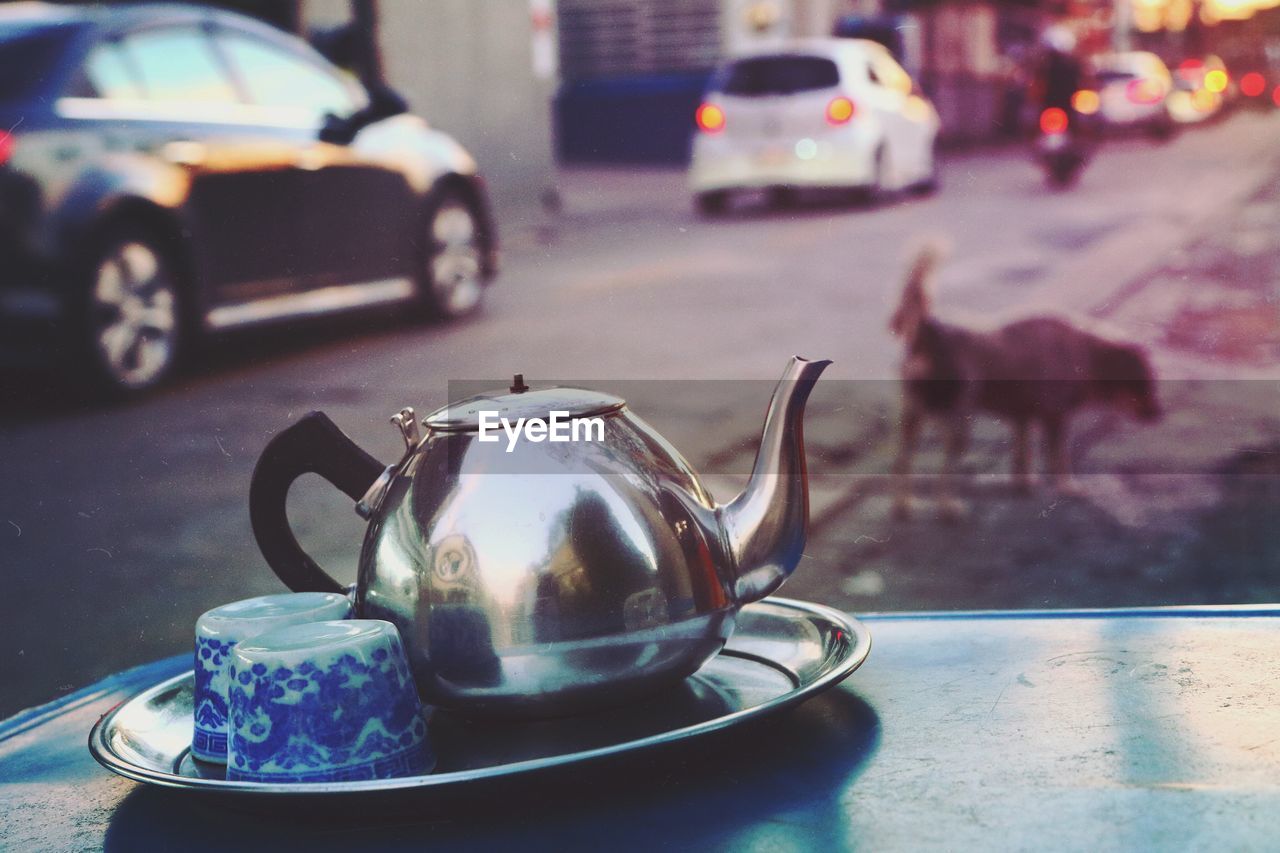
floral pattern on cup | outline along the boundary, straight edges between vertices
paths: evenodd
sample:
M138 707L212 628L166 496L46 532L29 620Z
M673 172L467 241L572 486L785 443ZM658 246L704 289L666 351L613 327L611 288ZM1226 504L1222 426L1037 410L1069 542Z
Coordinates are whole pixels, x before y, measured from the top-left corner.
M235 602L207 611L197 620L194 659L194 728L192 742L192 755L200 760L225 764L227 755L228 681L227 669L231 651L237 643L279 627L323 620L344 619L350 615L350 601L344 596L332 593L291 593L258 597Z
M292 627L261 635L233 651L230 671L230 736L227 773L228 780L275 782L352 781L426 773L434 763L427 739L423 712L398 632L390 623L379 620L352 620Z

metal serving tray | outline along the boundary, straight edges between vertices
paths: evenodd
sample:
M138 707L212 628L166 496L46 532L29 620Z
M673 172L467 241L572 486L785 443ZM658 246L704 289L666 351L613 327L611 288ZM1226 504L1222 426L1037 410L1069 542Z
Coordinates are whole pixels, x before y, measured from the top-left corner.
M392 794L400 796L553 768L646 750L723 730L790 707L842 681L867 658L871 638L865 627L840 612L819 605L782 599L770 599L746 606L739 615L737 631L719 655L678 686L643 701L597 713L529 722L463 720L439 709L431 718L430 734L438 759L432 774L370 781L318 783L271 783L226 781L222 767L194 761L191 756L193 673L187 673L157 684L111 710L91 729L88 748L99 763L124 777L160 786L260 800Z

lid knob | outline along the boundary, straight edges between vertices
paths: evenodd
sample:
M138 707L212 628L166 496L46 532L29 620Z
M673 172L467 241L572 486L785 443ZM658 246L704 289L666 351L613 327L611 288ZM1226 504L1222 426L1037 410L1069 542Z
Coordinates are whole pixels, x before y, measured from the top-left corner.
M513 382L509 389L510 393L523 393L529 390L529 386L526 385L524 381L523 374L518 373L514 375Z

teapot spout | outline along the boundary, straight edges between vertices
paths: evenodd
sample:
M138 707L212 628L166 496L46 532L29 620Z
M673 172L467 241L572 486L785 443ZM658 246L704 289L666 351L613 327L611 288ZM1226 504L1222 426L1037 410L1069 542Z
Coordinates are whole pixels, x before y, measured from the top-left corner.
M732 590L739 605L758 600L774 592L792 572L802 556L808 528L808 486L803 434L803 414L813 386L830 361L812 361L793 356L774 392L766 416L761 441L749 482L742 494L717 510L736 574Z

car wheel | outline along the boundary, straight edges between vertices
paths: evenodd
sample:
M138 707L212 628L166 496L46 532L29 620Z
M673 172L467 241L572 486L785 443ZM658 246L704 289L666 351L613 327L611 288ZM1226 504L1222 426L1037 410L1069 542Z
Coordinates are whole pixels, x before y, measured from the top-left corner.
M486 239L480 219L470 201L455 191L445 190L430 207L426 220L427 235L424 270L421 276L419 300L426 311L436 318L450 320L472 314L480 307L486 286L484 256Z
M729 192L725 190L718 190L697 193L694 199L696 211L701 215L710 217L722 214L727 210L729 201Z
M942 184L938 162L938 147L936 141L931 145L930 156L930 169L927 176L913 187L914 192L923 195L928 195L937 192Z
M89 258L79 333L91 384L111 397L122 398L140 395L158 386L173 373L186 340L183 308L184 290L179 269L164 243L146 230L134 227L118 227L107 232Z
M1163 120L1152 123L1147 130L1149 137L1161 142L1166 142L1172 139L1175 133L1176 128L1172 120Z
M1074 184L1078 175L1081 163L1071 158L1060 158L1049 165L1046 175L1049 185L1055 189L1066 189Z
M865 192L865 198L868 203L875 203L883 200L888 192L885 185L887 170L888 156L883 142L876 150L873 158L872 179Z

